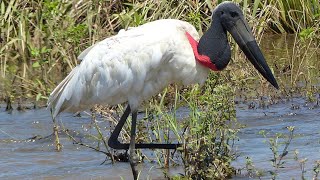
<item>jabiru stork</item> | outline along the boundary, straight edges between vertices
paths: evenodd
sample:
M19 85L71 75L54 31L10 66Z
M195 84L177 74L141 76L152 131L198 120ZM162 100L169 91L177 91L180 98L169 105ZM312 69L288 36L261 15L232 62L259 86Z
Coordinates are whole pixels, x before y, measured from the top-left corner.
M229 63L231 56L231 52L227 37L228 31L249 60L265 79L278 89L278 85L260 49L240 8L232 2L223 2L213 10L211 25L199 40L199 35L195 28L187 22L171 19L166 19L150 22L140 26L121 31L116 35L101 41L83 51L78 58L81 62L70 73L52 92L48 100L48 108L52 108L53 118L63 111L80 111L91 107L95 104L108 105L116 105L127 101L128 105L108 141L108 145L115 149L129 149L129 158L134 177L137 178L135 154L135 148L144 148L175 149L180 144L135 144L137 111L141 103L158 93L171 83L186 85L197 83L204 84L210 70L217 71L223 70ZM131 139L129 144L120 143L117 138L123 126L130 113L132 114Z

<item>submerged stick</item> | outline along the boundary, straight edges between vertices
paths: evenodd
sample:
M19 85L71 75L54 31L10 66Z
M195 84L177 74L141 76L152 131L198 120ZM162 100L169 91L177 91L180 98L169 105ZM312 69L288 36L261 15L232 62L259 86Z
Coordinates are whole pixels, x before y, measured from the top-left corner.
M56 123L56 118L53 118L52 108L51 110L50 108L51 114L51 115L53 122L53 132L55 139L55 143L56 151L61 151L62 147L62 145L60 143L58 132L58 127Z

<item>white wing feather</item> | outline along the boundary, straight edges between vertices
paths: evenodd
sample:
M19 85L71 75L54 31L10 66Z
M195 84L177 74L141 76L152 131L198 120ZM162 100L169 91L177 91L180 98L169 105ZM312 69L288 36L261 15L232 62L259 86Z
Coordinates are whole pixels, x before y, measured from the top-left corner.
M137 109L140 104L163 89L170 83L180 83L184 85L195 83L203 83L207 76L208 70L196 62L190 45L185 35L186 31L198 40L199 36L194 27L186 22L175 20L158 20L126 31L122 31L115 36L106 39L92 46L85 50L79 55L78 59L82 60L81 64L74 68L71 72L55 89L51 94L48 101L48 107L53 109L53 115L54 117L64 110L75 111L85 110L95 104L110 105L114 105L128 101L131 109Z

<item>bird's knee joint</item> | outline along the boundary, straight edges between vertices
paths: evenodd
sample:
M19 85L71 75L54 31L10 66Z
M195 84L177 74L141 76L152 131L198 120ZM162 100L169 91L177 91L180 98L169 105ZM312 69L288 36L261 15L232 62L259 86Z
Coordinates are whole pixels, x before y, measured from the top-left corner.
M112 139L111 137L108 141L108 146L114 149L120 149L121 143L116 139Z

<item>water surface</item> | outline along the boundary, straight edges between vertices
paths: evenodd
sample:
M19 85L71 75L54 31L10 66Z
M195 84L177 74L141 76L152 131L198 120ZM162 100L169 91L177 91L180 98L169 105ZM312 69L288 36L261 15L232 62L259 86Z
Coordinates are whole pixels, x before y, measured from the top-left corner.
M66 135L60 134L61 141L64 149L60 152L56 152L53 143L52 136L38 140L27 140L33 136L45 137L51 134L52 130L52 123L49 111L45 109L29 110L23 112L13 111L10 115L1 108L0 119L0 167L1 171L0 175L0 179L120 179L120 177L127 179L131 179L131 172L129 163L122 162L118 162L114 164L108 163L100 165L105 159L105 155L92 150L72 143ZM273 170L271 163L272 154L267 143L264 142L265 138L259 134L259 130L264 130L269 133L270 137L276 133L281 133L288 134L287 126L296 126L295 133L298 136L293 139L288 149L289 153L284 159L285 163L284 168L279 171L279 178L296 177L300 177L301 171L298 162L293 159L293 152L296 148L300 152L299 157L308 159L306 166L307 173L306 174L307 179L311 178L314 161L320 160L320 108L313 103L306 103L306 100L302 98L295 98L291 100L280 102L267 108L259 108L249 109L248 104L241 104L237 105L237 117L240 122L247 126L239 132L239 140L235 147L240 156L232 165L239 169L245 167L245 157L250 157L257 169L265 171L265 178L270 178L267 171ZM63 113L59 118L61 123L68 129L82 132L86 131L91 124L91 119L88 117L75 117L69 113ZM162 169L155 163L147 163L140 164L143 178L161 179L163 176ZM182 167L170 168L171 174L183 173ZM75 135L77 139L85 141L86 136L80 133ZM237 175L235 179L247 178L245 170L242 175ZM155 158L151 151L144 150L151 158ZM180 114L186 114L185 109Z

